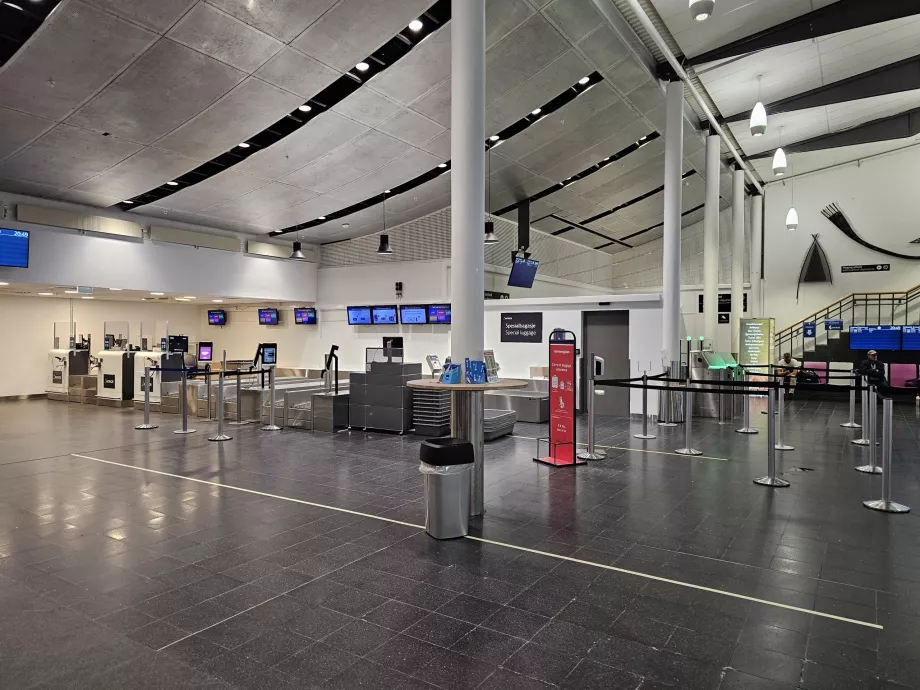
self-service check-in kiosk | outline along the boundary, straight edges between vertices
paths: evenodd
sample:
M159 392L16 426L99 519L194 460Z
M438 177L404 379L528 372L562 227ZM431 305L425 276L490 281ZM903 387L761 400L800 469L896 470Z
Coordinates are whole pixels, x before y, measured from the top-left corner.
M143 409L145 397L145 387L149 387L150 403L153 407L161 403L162 384L181 380L181 370L184 365L183 358L188 349L188 336L167 336L161 339L142 337L141 342L142 349L134 354L134 379L135 383L134 404L135 409ZM149 380L144 376L147 366L151 369ZM166 349L161 349L165 341Z
M81 335L76 335L76 325L70 322L54 322L53 348L48 353L46 392L50 400L68 401L70 390L70 376L85 376L89 375L90 357L90 342Z
M134 396L134 352L130 350L129 327L128 322L104 322L104 349L98 353L97 396L97 404L118 407L131 406Z

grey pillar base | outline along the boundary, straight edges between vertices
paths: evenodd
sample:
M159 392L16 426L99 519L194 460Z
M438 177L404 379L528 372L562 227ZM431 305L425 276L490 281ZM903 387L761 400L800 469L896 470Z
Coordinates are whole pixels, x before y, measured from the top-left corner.
M862 427L861 425L855 422L851 422L847 421L849 422L839 424L841 427L848 428L861 429Z
M905 513L910 511L910 507L891 501L885 501L881 499L873 500L864 501L863 505L868 508L879 511L891 513Z
M194 433L197 431L194 429L188 429L184 430L174 430L173 433L176 434L189 434Z
M870 474L882 474L883 472L882 468L876 465L864 465L862 466L858 466L853 469L858 472Z
M660 427L674 427L678 426L678 424L673 422L660 422L660 421L656 424Z
M137 430L146 430L155 429L159 427L157 425L149 424L143 424L133 427Z
M484 418L483 391L451 391L452 410L451 415L451 436L471 443L474 451L474 465L472 471L470 487L470 517L477 517L484 514L484 439L483 432Z
M634 434L634 438L640 439L643 440L649 440L657 438L657 436L656 435L648 434Z
M776 477L764 476L753 480L754 483L759 485L780 488L790 487L790 483L788 481L780 479Z
M224 434L218 434L207 438L209 441L218 442L232 440L232 436Z
M851 440L851 444L862 446L866 446L870 445L870 443L869 439L861 438L859 439L855 439Z
M702 451L697 449L691 448L682 448L674 450L674 452L680 455L695 456L702 455Z
M745 434L758 434L759 430L755 428L747 427L735 430L736 433Z
M584 452L577 454L577 458L581 460L591 460L593 461L606 459L607 456L606 453L600 454L602 453L596 452Z
M232 421L227 423L228 425L235 426L242 426L250 424L250 421L246 420L242 421Z
M265 425L260 428L261 431L279 431L283 429L279 426L275 425L268 424L270 425Z
M775 450L782 451L792 451L796 449L792 446L790 446L785 444L778 444L774 446Z

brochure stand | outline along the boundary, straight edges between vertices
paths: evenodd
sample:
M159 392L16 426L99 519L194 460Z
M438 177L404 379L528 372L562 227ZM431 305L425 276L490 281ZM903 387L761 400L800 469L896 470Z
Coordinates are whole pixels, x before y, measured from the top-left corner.
M538 439L538 456L533 461L556 467L574 466L587 464L587 460L579 459L576 454L575 427L576 398L575 381L577 368L576 357L576 335L572 332L557 328L551 334L549 340L550 415L549 439ZM548 445L548 454L544 456L540 455L541 442Z

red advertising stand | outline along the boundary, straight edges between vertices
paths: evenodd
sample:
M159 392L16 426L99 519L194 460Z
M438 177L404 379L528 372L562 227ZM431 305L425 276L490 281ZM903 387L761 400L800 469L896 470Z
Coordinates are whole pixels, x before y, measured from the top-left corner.
M548 445L548 455L534 458L534 461L556 467L561 467L587 464L586 460L577 459L575 438L576 386L576 337L574 333L560 329L552 331L549 341L550 416L549 439L538 439L538 457L542 442Z

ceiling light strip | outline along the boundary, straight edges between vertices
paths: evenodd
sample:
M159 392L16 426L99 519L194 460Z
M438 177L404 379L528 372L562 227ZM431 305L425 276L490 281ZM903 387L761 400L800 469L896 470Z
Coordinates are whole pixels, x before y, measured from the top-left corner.
M527 129L588 91L596 84L604 80L599 72L593 72L580 80L544 105L534 110L502 130L488 137L484 143L486 150L497 147ZM451 162L448 160L406 182L347 207L311 220L271 232L270 236L277 236L314 227L333 220L340 219L380 203L385 199L389 199L412 190L436 178L450 170ZM649 134L648 141L654 138Z
M273 124L225 152L172 181L118 203L114 206L125 210L156 202L188 187L195 185L236 165L257 152L269 147L295 132L319 115L327 111L356 91L366 82L395 64L426 38L449 22L451 17L451 0L438 0L422 16L405 28L366 58L358 63L328 86ZM419 29L412 28L417 20L423 25Z

